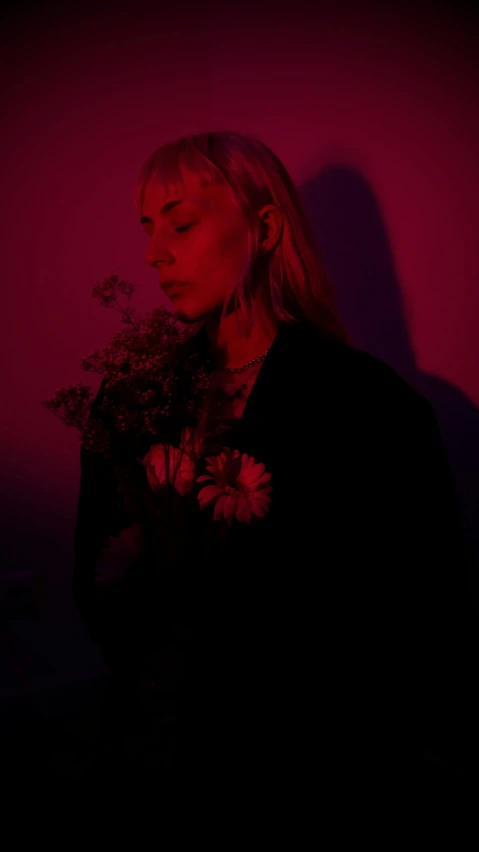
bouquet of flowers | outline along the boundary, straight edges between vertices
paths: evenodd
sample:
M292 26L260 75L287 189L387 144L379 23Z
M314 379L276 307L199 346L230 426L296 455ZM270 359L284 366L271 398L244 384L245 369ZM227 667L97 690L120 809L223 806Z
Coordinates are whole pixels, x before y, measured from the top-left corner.
M255 459L223 445L220 437L230 428L221 422L221 412L212 392L214 365L209 357L198 351L192 334L180 330L174 318L166 309L159 307L139 318L132 305L123 306L119 299L120 293L130 300L136 286L113 275L94 285L93 294L103 307L119 309L124 327L104 349L95 351L81 359L81 370L100 373L104 378L98 397L97 411L93 411L91 386L77 382L58 388L53 396L41 401L42 406L56 415L68 426L76 428L85 449L103 456L113 469L124 509L133 517L133 524L112 538L98 559L99 578L108 581L124 571L142 548L147 532L150 543L157 544L163 558L181 559L185 533L199 512L214 506L210 535L221 538L232 522L253 523L268 512L271 476Z

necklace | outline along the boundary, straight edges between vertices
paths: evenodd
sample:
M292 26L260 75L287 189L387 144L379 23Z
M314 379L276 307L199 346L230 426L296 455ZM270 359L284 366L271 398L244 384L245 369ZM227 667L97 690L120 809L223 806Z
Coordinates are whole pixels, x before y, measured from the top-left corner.
M235 373L243 372L250 367L262 361L266 356L269 351L269 347L262 355L255 359L239 367L233 368L229 368L227 367L223 368L224 372Z

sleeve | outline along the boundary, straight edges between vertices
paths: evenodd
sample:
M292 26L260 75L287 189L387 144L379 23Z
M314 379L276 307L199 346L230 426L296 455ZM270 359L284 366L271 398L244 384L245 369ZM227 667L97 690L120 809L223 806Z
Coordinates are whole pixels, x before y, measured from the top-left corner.
M99 646L110 669L114 668L121 658L126 634L125 627L130 619L134 593L131 573L127 573L108 587L100 589L95 582L95 567L101 548L106 547L110 536L116 535L131 522L131 518L123 510L112 467L103 456L86 449L82 442L80 452L80 485L74 539L73 595L78 610L90 635ZM93 403L90 416L96 413L104 392L104 380Z
M370 504L375 507L371 521L363 519L369 538L371 556L379 577L386 570L389 604L384 604L384 625L393 614L387 629L395 631L399 681L405 700L406 715L410 725L410 743L419 776L426 771L443 773L448 780L471 778L478 758L476 678L478 658L478 639L477 620L469 585L465 540L454 479L432 405L421 395L414 393L409 397L385 395L386 403L375 409L375 416L363 438L366 466L363 476L369 476Z

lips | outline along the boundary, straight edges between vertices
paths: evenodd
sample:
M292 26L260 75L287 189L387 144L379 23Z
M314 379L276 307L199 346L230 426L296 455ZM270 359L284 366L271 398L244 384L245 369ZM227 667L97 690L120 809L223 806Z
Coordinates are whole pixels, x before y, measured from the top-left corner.
M185 282L175 281L166 281L161 284L163 290L168 294L170 294L186 286Z

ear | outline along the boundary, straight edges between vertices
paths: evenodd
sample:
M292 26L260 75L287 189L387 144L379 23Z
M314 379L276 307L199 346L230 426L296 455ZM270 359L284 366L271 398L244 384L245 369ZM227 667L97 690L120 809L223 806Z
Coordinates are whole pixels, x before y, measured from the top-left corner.
M276 205L265 205L259 212L260 226L260 250L264 253L268 252L275 248L282 236L283 224L283 217Z

